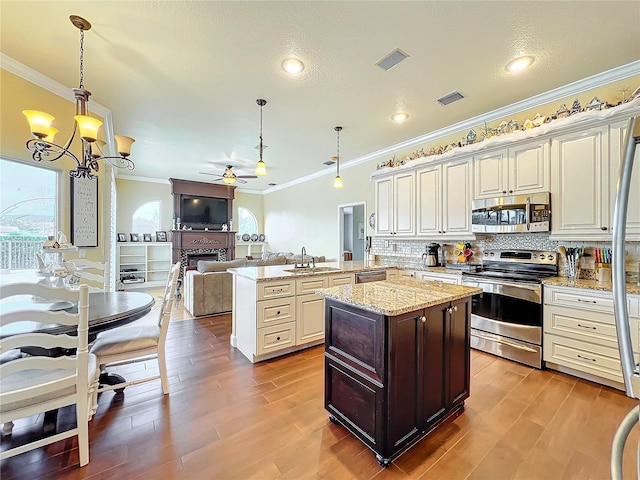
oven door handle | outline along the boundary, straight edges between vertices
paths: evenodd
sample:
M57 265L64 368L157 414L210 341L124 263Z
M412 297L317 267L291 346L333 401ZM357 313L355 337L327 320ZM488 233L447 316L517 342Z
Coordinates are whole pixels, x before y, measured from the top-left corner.
M537 350L529 347L504 340L502 337L483 333L478 331L474 331L472 335L481 338L488 340L508 346L529 352L533 353L537 353Z
M472 280L463 279L462 281L463 285L472 286L477 287L482 289L481 284L488 284L500 286L507 286L520 289L524 289L534 291L536 292L540 290L540 284L517 283L505 281L491 279L487 278L476 277Z

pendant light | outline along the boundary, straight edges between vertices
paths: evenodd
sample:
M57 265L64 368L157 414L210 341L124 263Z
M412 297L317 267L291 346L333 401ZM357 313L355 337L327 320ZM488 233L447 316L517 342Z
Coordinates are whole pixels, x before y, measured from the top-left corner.
M340 145L339 138L340 132L343 127L337 126L333 128L337 133L337 148L336 165L337 169L336 172L336 176L334 180L333 187L334 189L338 189L343 187L343 183L339 173L340 151Z
M263 99L257 99L256 101L260 108L260 131L259 156L259 160L257 164L256 169L254 173L259 176L267 176L266 165L263 159L263 152L264 148L263 144L262 127L262 112L264 105L266 105L267 101Z
M27 118L33 138L29 139L26 144L26 149L32 153L32 159L36 161L55 161L65 156L73 159L76 163L76 168L68 173L71 177L92 179L96 177L99 170L99 160L106 160L116 167L132 170L136 167L129 157L134 139L123 135L113 135L117 145L117 156L110 156L102 152L106 143L98 138L98 131L103 122L88 115L88 104L91 93L84 88L84 34L91 29L92 24L80 16L70 15L70 21L80 32L80 76L79 87L73 90L76 101L76 114L74 118L74 126L70 138L63 144L54 144L54 137L58 130L51 125L54 119L52 115L37 110L24 110L23 113ZM73 141L76 136L80 137L81 145L81 157L71 152L71 146Z

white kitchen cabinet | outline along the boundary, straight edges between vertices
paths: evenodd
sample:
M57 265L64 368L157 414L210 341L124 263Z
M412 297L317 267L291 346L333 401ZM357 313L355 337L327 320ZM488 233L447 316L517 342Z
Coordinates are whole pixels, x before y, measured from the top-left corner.
M396 174L390 177L386 177L375 181L376 229L376 235L415 236L415 172L411 171Z
M423 271L416 271L415 274L417 279L420 279L426 281L431 281L443 283L454 284L461 285L462 281L462 276L454 274L438 273Z
M544 323L543 328L544 336L543 351L545 366L621 389L624 389L615 325L612 293L574 288L544 286ZM628 296L628 306L631 324L632 344L634 352L638 352L639 337L638 296Z
M464 238L471 236L471 167L468 158L441 164L427 166L416 171L417 195L417 235L435 238L445 237Z
M551 159L552 165L551 197L552 205L552 238L584 240L585 236L592 240L610 238L610 194L608 126L601 126L554 137L552 141Z
M609 135L610 159L610 202L611 219L613 217L620 163L624 152L624 142L628 124L628 120L615 122L610 125ZM635 152L634 167L632 171L632 178L628 206L626 228L626 240L640 240L640 147L637 147Z
M126 289L156 287L165 285L171 265L172 251L171 253L172 244L165 242L126 242L118 243L117 255L118 275L122 287Z
M400 269L398 273L398 278L401 279L405 279L409 278L411 279L415 279L416 277L417 272L414 270L404 269Z
M474 161L474 199L491 198L507 195L517 195L550 191L550 168L549 141L536 141L475 156Z

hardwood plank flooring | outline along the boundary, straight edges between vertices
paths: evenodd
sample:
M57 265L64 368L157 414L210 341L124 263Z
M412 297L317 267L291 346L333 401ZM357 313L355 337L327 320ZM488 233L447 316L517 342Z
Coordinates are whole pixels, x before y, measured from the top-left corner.
M179 306L174 312L168 335L167 352L171 394L163 396L159 381L126 388L123 395L107 392L99 396L99 409L90 424L90 464L80 469L75 437L1 462L0 476L3 480L20 479L262 479L451 479L609 479L610 443L618 423L637 402L621 392L552 371L538 370L472 350L472 372L471 395L461 416L441 427L398 458L385 470L378 465L372 452L341 426L330 423L323 407L323 347L313 347L299 353L253 365L229 344L231 315L224 315L194 319ZM42 415L17 421L12 435L3 437L0 449L42 436ZM637 431L632 433L625 455L625 472L628 479L635 476L634 448L640 439ZM144 370L157 371L155 361L117 369L126 377L134 378ZM58 426L61 430L73 427L74 413L71 407L60 412Z

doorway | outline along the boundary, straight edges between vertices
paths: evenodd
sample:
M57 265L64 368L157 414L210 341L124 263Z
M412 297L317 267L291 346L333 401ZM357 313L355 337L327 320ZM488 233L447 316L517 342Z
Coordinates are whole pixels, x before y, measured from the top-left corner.
M366 202L360 202L351 204L338 206L339 212L339 255L342 260L364 261L365 257L365 243L366 239L365 232L365 222Z

